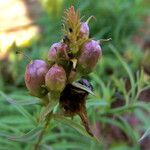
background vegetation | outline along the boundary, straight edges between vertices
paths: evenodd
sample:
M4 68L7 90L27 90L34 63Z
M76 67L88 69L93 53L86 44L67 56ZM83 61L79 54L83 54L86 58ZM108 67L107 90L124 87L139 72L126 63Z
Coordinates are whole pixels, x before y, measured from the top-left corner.
M43 140L41 147L42 150L109 150L148 150L150 146L150 140L149 136L150 130L150 80L149 76L150 72L150 34L148 21L150 6L148 0L89 0L83 1L77 0L39 0L42 7L42 13L34 20L34 24L38 25L41 29L38 35L26 44L21 47L19 47L14 44L9 48L7 58L0 60L0 146L0 150L30 150L37 139L42 127L37 125L37 119L41 111L40 100L29 95L24 83L24 73L26 65L29 61L21 55L16 55L15 51L20 49L33 59L47 59L47 53L51 44L62 39L61 24L64 9L72 5L81 12L81 16L84 16L83 21L92 15L97 19L90 22L91 35L97 39L108 38L112 38L111 42L102 45L103 53L103 57L94 72L87 77L93 85L96 96L89 96L87 100L88 115L90 119L91 128L101 143L98 143L89 137L80 125L80 120L77 116L72 120L60 117L57 117L51 121L50 126Z

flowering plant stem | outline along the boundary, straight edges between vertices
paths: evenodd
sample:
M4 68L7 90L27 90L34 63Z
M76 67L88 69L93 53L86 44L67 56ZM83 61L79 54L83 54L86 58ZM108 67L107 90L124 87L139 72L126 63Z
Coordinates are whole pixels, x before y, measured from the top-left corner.
M50 112L46 117L46 121L43 129L40 134L36 143L33 149L34 150L38 150L41 143L44 135L47 129L48 129L49 123L51 119L52 112Z

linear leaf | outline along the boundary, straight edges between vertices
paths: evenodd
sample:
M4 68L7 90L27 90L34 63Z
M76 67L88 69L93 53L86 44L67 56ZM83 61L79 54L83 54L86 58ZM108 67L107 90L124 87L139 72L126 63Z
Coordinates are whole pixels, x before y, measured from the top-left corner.
M20 105L16 103L15 102L14 100L9 97L4 93L1 91L0 90L0 95L8 102L12 104L14 105L12 106L16 106L15 107L22 115L28 119L35 125L36 124L35 119L29 114L31 113L28 113L26 109L25 109Z
M85 136L90 138L94 141L98 143L99 143L99 141L96 137L92 137L88 134L84 128L84 127L77 123L69 119L68 119L65 117L61 115L55 115L57 114L53 115L53 118L58 121L71 127L78 131L79 133Z
M91 99L92 100L88 100L86 106L87 104L87 107L95 106L99 107L100 106L108 106L109 105L108 102L107 102L103 100L99 100Z
M131 85L132 99L135 95L135 83L133 75L131 70L127 63L125 62L116 49L111 43L109 46L112 51L116 56L121 63L124 68L128 74L131 84Z
M11 99L9 99L9 102L13 104L17 104L22 106L25 105L30 105L37 104L41 102L40 99L31 97L27 97L27 100L15 100L11 98ZM1 95L5 93L4 92L0 91L1 93L0 92ZM14 95L10 96L12 97ZM5 95L6 95L7 94L5 94ZM20 97L21 99L21 96Z
M53 98L49 96L49 104L45 107L44 111L42 111L40 115L39 122L40 122L44 121L46 117L49 113L53 111L53 109L57 106L58 100L59 99L51 99Z
M139 140L138 139L139 142L146 138L146 137L150 136L150 127L149 130L148 128Z
M43 128L42 127L38 127L33 129L32 130L25 134L20 136L11 136L7 138L14 141L16 141L27 142L32 140L36 137L38 137L38 136L41 132Z
M18 104L22 106L30 105L39 104L41 101L38 99L30 99L28 100L22 100L16 101L18 100L14 100L13 99L14 103Z
M72 85L87 92L90 93L90 94L95 96L95 95L90 89L83 85L77 82L73 82Z

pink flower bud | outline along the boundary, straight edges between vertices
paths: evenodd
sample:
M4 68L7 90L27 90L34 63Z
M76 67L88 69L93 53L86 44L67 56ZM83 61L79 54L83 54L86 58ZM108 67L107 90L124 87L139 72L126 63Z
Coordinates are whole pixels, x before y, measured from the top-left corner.
M53 64L57 62L58 64L61 60L65 59L65 52L63 52L67 49L67 45L64 43L58 42L60 43L54 43L51 47L48 54L48 60L49 60L51 64Z
M98 44L100 43L94 40L92 40L87 42L82 46L81 51L81 52L78 58L78 64L77 68L82 75L90 73L95 67L98 61L98 60L102 54L100 45Z
M48 66L46 62L42 60L33 60L32 62L27 65L25 73L25 82L26 86L29 91L31 95L39 97L42 97L46 95L46 90L44 88L40 87L45 84L45 76L48 71Z
M89 36L89 27L87 22L83 22L82 24L81 22L80 33L80 37L83 38L88 38Z
M62 92L66 84L67 77L66 76L65 69L64 71L63 67L57 65L53 65L49 70L46 75L45 80L46 85L49 91Z

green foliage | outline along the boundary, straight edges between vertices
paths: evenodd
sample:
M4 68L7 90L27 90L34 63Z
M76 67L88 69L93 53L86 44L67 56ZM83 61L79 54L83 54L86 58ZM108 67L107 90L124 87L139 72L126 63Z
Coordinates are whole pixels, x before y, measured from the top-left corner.
M150 104L142 101L139 98L140 93L146 89L150 88L150 81L145 74L142 69L138 70L140 67L140 63L142 56L141 50L130 41L133 35L137 30L139 26L143 26L143 22L139 18L148 13L148 5L145 5L142 0L91 0L81 1L69 0L71 1L64 0L59 6L56 11L58 15L50 15L55 13L55 9L49 11L49 7L45 4L51 4L49 0L41 1L45 9L47 9L37 22L42 28L41 38L38 42L34 42L31 47L24 50L32 59L40 58L47 59L46 53L49 49L52 42L56 42L62 39L60 31L61 31L61 24L60 22L63 9L71 5L75 5L80 10L82 15L86 15L88 17L94 15L96 19L90 22L91 34L98 39L111 37L113 39L111 44L102 45L103 53L103 58L97 66L95 71L88 77L91 81L94 88L94 93L90 91L91 95L87 98L88 117L89 115L91 127L101 124L97 127L100 131L100 138L98 136L99 144L96 139L89 137L80 122L79 118L76 117L71 120L65 117L55 115L53 116L40 147L43 150L71 150L75 149L84 150L99 150L108 148L110 150L140 150L140 143L147 137L149 137L149 128L150 120L149 116L150 110ZM24 88L24 83L23 79L25 66L28 62L26 59L16 55L13 48L11 52L7 69L13 75L13 82L9 83L5 81L5 76L0 73L0 149L5 150L22 150L20 149L28 150L32 149L39 135L43 128L43 123L38 123L39 114L47 113L47 110L41 110L40 100L30 96L28 94ZM106 138L113 133L107 131L110 126L114 126L126 135L132 144L132 146L125 140L112 139ZM113 109L112 104L116 101L117 97L115 95L117 91L121 94L121 98L126 103ZM129 122L127 120L125 115L130 116L132 114L140 121L134 126ZM126 79L128 79L130 86L129 90L126 89ZM107 140L112 143L108 146ZM87 18L83 18L85 21ZM144 131L145 133L141 135Z
M144 118L142 119L143 127L139 130L145 130L150 122L150 119L146 117L147 115L143 110L150 112L150 105L145 103L139 102L138 97L139 92L143 90L146 86L143 72L137 74L139 80L135 80L131 69L129 66L119 54L113 45L109 46L113 53L120 61L125 73L133 83L131 85L131 89L129 92L125 91L123 81L117 78L112 77L112 82L104 82L99 78L98 78L96 73L94 73L90 76L94 86L94 92L96 96L90 96L87 102L90 117L95 123L99 120L104 127L108 124L113 125L121 129L133 143L133 149L139 149L139 145L138 140L140 137L140 133L133 129L123 116L125 114L128 112L134 112L138 115L141 110L143 112L142 116L146 118L146 123ZM2 113L5 114L0 120L0 128L3 129L0 133L1 137L5 138L6 141L0 140L1 144L7 149L9 145L13 145L11 149L22 148L27 149L34 144L35 139L39 134L42 128L39 126L35 127L36 124L34 119L33 119L35 112L39 112L40 108L36 106L35 100L33 100L33 103L23 102L19 100L14 100L7 95L1 92L1 106L5 107L5 109L1 109ZM100 144L91 139L86 137L87 136L89 137L82 126L79 123L79 118L74 118L73 120L67 119L64 117L55 115L51 118L55 118L52 121L44 139L43 143L51 141L50 147L53 149L59 150L60 148L65 149L72 149L76 148L81 149L99 149L103 147L105 142L102 140L103 138L101 135L100 139ZM111 108L111 104L113 101L113 96L114 92L113 88L118 88L124 94L123 96L126 101L126 105L116 108ZM25 117L18 118L18 113L13 110L17 110ZM15 94L11 94L11 97L21 98L22 96L19 97L18 92L16 97ZM50 146L42 144L41 148L46 149ZM116 119L111 118L106 115L110 114L116 117ZM127 145L117 145L123 148L124 147L129 148ZM142 136L141 140L147 135L148 131ZM12 112L11 115L7 115L6 111ZM59 129L59 134L54 130ZM8 105L4 100L12 104ZM70 127L74 128L77 132L71 129ZM70 138L72 142L67 143ZM13 141L19 141L21 142L14 143ZM92 110L97 110L97 113L96 113ZM64 126L63 124L70 126L71 127ZM29 110L29 106L33 108ZM83 134L83 138L79 133ZM133 91L138 88L138 91ZM64 123L60 126L59 123ZM13 125L10 128L9 124ZM32 100L31 96L28 98ZM29 144L22 144L27 142ZM100 88L101 92L98 92ZM39 102L37 98L37 104ZM114 86L111 88L112 84ZM57 142L59 138L59 143Z

